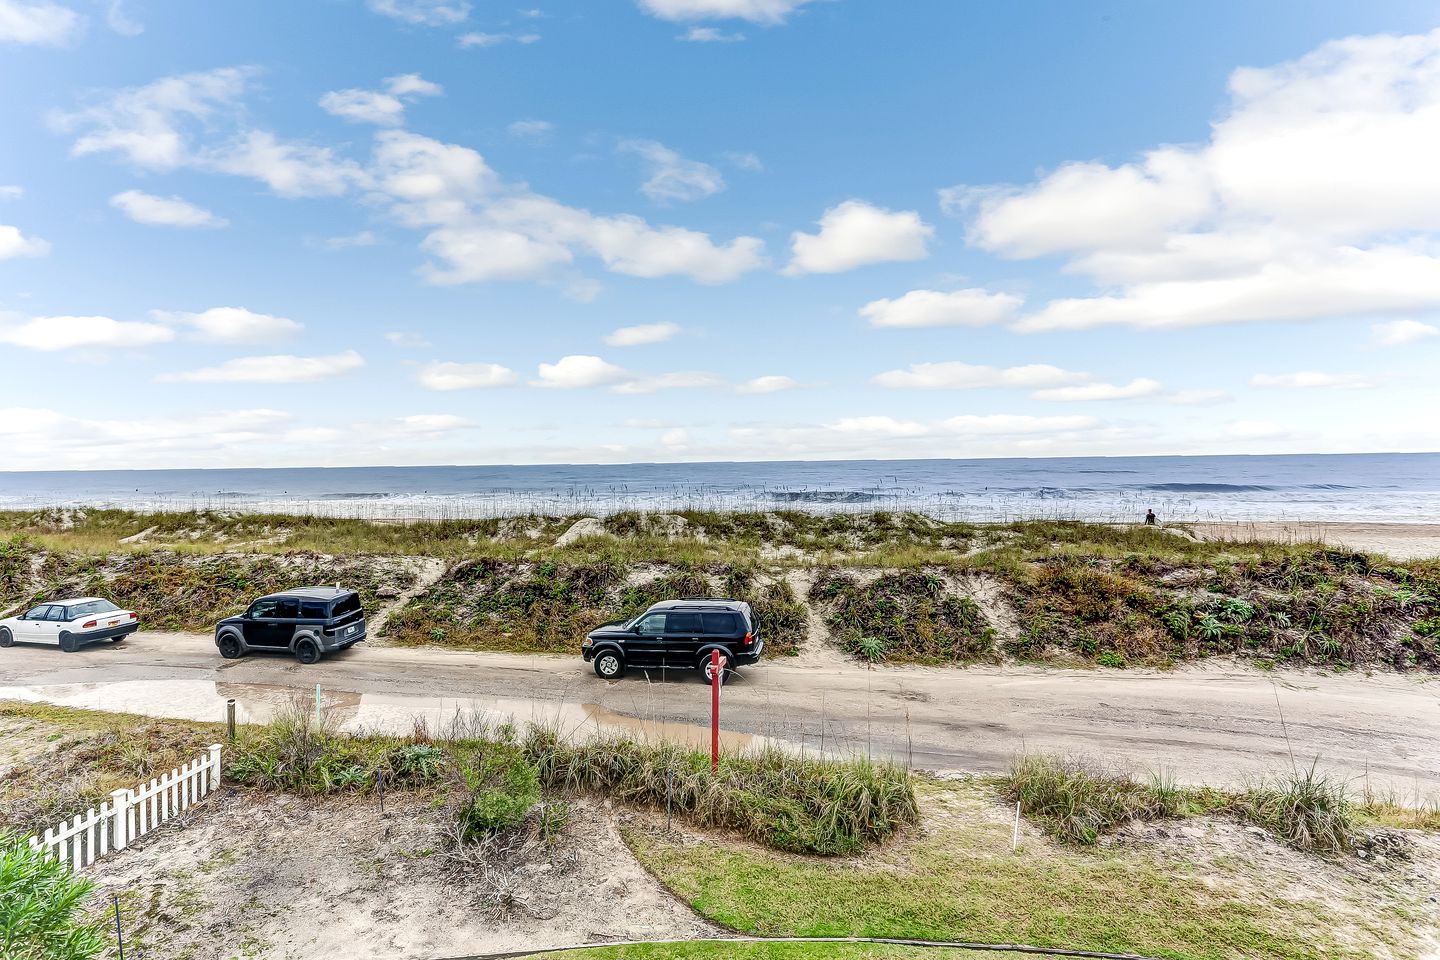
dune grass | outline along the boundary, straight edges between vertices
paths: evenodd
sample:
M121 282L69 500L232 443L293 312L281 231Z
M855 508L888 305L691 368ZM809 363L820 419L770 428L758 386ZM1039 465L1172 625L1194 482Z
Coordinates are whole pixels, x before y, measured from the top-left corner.
M919 788L925 830L880 847L859 860L825 861L770 853L732 842L679 842L656 826L628 828L625 839L649 869L704 916L750 936L864 936L1029 944L1140 954L1184 960L1239 960L1249 958L1358 960L1375 956L1380 944L1394 957L1413 955L1425 914L1414 902L1377 897L1374 888L1318 861L1306 874L1323 873L1323 896L1300 890L1304 878L1269 860L1216 856L1203 863L1135 846L1095 848L1028 838L1012 853L1010 823L987 784L922 783Z

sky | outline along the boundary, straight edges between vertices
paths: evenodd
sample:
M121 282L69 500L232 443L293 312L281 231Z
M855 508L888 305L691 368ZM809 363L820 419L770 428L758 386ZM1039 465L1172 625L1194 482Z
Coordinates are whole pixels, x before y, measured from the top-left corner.
M1430 0L1218 0L1204 4L1044 0L320 0L203 4L177 0L0 0L0 440L5 470L1404 451L1440 451L1440 9Z

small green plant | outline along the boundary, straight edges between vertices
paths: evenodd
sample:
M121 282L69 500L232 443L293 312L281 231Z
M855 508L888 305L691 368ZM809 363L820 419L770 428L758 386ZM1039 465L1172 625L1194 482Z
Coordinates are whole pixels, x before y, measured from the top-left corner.
M1114 651L1106 651L1099 654L1096 659L1096 663L1101 666L1116 668L1122 668L1126 666L1126 662L1124 658Z
M445 763L446 754L442 748L432 743L413 743L401 747L391 752L387 759L390 770L396 779L415 782L429 782L437 779Z
M1313 765L1308 771L1288 775L1250 789L1235 802L1234 809L1240 816L1265 829L1296 849L1324 853L1339 853L1352 849L1356 841L1354 808L1346 795L1344 783L1321 773Z
M1108 772L1079 760L1051 755L1023 754L1015 759L1001 781L1003 795L1012 803L1018 802L1022 813L1058 839L1081 845L1093 845L1100 836L1135 820L1150 820L1178 815L1183 808L1181 792L1165 781L1146 786L1125 776Z
M105 947L101 923L86 921L85 902L93 889L93 882L73 875L69 868L46 854L31 848L28 838L12 832L0 832L0 956L8 960L90 960L99 956Z
M506 744L497 744L487 748L478 756L461 765L460 776L464 791L456 816L466 839L476 839L486 834L510 828L521 823L540 798L539 776L536 768L517 747Z

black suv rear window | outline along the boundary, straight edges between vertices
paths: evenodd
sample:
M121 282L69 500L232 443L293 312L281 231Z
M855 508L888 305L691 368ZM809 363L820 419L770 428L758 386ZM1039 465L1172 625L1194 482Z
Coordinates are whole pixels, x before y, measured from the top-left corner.
M335 602L331 612L331 617L336 618L361 611L361 603L358 594L352 593L341 598Z
M708 635L733 635L736 631L736 620L735 615L728 613L703 613L704 633Z

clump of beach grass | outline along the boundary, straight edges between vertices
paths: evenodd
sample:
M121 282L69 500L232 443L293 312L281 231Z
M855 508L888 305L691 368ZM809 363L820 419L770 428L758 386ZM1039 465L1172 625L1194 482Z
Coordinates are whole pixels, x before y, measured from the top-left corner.
M1357 839L1355 808L1347 796L1344 781L1319 772L1313 764L1309 769L1288 774L1246 790L1230 807L1244 819L1268 831L1287 844L1299 850L1328 854L1336 854L1353 850Z
M1057 839L1081 845L1092 845L1103 835L1133 822L1159 819L1178 815L1187 808L1184 793L1159 776L1146 784L1078 758L1026 753L1016 757L1001 781L1002 795L1012 803L1019 802L1021 813Z

